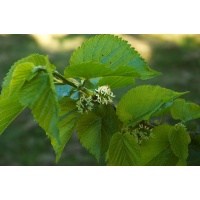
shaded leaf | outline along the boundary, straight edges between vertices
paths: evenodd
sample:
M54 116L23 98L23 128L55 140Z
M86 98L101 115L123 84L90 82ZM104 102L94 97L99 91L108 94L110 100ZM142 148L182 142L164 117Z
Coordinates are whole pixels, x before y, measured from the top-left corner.
M141 145L141 158L140 165L157 166L170 166L177 165L179 161L179 159L173 152L171 148L169 138L168 140L168 135L172 126L168 125L164 124L166 125L161 125L154 128L153 131L153 138L149 138L151 139L147 141L143 141Z
M77 129L78 136L81 143L91 154L95 156L98 161L99 161L101 155L102 155L107 151L111 137L119 128L119 122L115 112L112 107L108 106L99 106L96 111L90 112L81 116L77 124L76 131Z
M79 113L77 112L76 103L75 101L69 98L65 97L59 101L60 110L59 119L59 120L58 124L60 144L58 144L55 138L52 138L52 139L51 143L56 153L56 161L58 164L58 160L59 162L63 150L66 144L72 135L73 132L75 128L75 126L79 116Z
M55 85L57 95L59 100L63 98L64 97L69 97L70 96L73 89L73 87L68 85Z
M91 154L95 156L98 161L99 161L101 153L101 117L92 112L89 113L84 115L82 115L77 123L76 130L78 134L79 139L81 143Z
M200 153L200 146L197 144L193 143L189 145L189 155L187 161L187 165L190 166L200 166L200 155L199 157Z
M118 166L132 166L137 165L139 160L140 160L140 148L133 136L128 133L125 133L123 134L119 132L116 132L111 139L109 149L109 165Z

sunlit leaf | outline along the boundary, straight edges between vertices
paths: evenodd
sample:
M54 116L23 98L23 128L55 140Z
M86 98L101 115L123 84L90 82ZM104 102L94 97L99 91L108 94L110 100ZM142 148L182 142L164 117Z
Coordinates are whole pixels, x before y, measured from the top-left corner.
M30 107L32 112L35 119L39 124L46 132L46 133L50 138L55 137L59 142L59 136L58 138L59 132L57 126L59 114L59 109L57 96L53 82L53 78L50 70L48 74L48 70L47 68L47 72L39 71L36 76L29 81L26 81L21 88L19 92L19 97L20 103L24 106L28 106Z
M83 43L72 55L70 59L70 65L72 66L77 65L88 62L95 62L103 64L112 69L116 69L121 66L133 68L138 73L138 77L142 79L147 79L151 78L160 74L160 73L150 69L147 64L144 60L138 53L135 49L130 46L127 42L116 36L112 35L99 35L94 37L93 37Z
M18 100L18 96L16 95L12 97L14 98L2 98L4 97L0 96L0 134L4 133L3 132L7 127L22 111L25 107L20 104Z
M2 85L2 89L0 99L0 134L4 131L7 126L19 115L26 106L21 105L19 101L18 94L18 92L21 87L24 83L26 79L30 76L31 72L32 69L37 66L47 66L51 69L55 69L55 67L48 62L46 57L37 54L33 54L29 56L18 61L12 66L4 79L4 81Z
M175 100L171 108L171 114L174 119L178 119L182 121L184 123L195 119L200 118L200 106L194 103L188 102L187 102L183 99L178 99L176 100Z
M158 111L161 106L170 101L184 94L185 93L179 93L159 86L143 85L132 89L123 96L120 101L117 107L117 116L118 114L120 120L127 124L132 125L136 124L137 123L142 120L148 120L151 115L157 111Z
M178 125L176 126L171 128L169 132L169 139L171 146L172 151L173 149L174 154L182 160L186 160L188 156L188 144L191 142L190 137L184 126Z

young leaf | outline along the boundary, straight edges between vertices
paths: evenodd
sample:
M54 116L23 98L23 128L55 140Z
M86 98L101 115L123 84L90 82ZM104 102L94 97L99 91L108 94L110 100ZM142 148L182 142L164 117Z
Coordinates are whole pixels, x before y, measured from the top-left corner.
M13 73L16 68L21 64L29 62L30 63L34 64L34 66L48 66L51 70L55 69L55 66L51 64L48 62L47 61L46 57L38 54L33 54L27 57L23 58L15 63L14 64L9 71L7 75L4 80L3 84L2 85L2 93L3 95L5 91L6 93L6 90L10 87L10 83L13 77Z
M159 87L160 86L143 85L132 89L122 97L117 107L117 114L119 117L119 119L128 125L134 125L142 120L148 120L151 115L158 110L161 106L177 97L184 94L185 93L181 93L175 92L171 90Z
M16 62L11 68L6 76L2 85L2 89L0 99L0 135L5 129L22 111L26 106L22 106L19 101L18 96L18 92L20 88L23 84L26 78L30 75L31 71L33 68L33 66L44 66L48 63L45 57L37 54L33 54ZM47 65L52 69L56 68L52 65Z
M109 165L118 166L128 166L137 165L139 160L140 160L140 148L133 136L128 133L125 133L123 134L119 132L116 132L111 139L109 149Z
M173 118L177 120L178 119L182 121L182 123L185 123L191 120L193 120L199 118L200 118L200 106L194 103L187 102L183 99L179 99L175 100L171 108L171 114Z
M1 95L0 98L0 134L4 133L3 132L7 127L18 115L18 114L22 112L22 111L25 107L20 104L18 100L18 96L16 95L11 98L4 97L4 95Z
M60 109L60 113L59 116L60 116L58 124L60 144L58 144L55 138L52 138L51 143L56 153L56 161L58 164L58 160L59 162L63 150L66 144L70 138L75 128L76 123L79 116L78 112L77 114L76 101L66 97L63 97L59 102Z
M12 94L15 93L19 91L21 87L24 83L26 79L30 77L30 76L33 72L32 71L34 68L35 67L33 63L28 62L24 62L24 63L17 65L17 67L13 70L12 79L11 78L9 89L10 87L10 95L14 95Z
M96 111L87 113L87 114L82 115L77 123L76 129L78 134L79 139L82 144L91 154L95 156L98 161L99 161L101 155L107 151L111 137L117 131L118 131L119 122L117 118L116 114L112 107L108 106L98 106L100 107Z
M30 107L34 117L41 127L45 130L47 135L51 138L54 137L59 141L59 137L58 136L59 132L57 126L58 121L59 111L58 101L55 89L55 85L53 83L53 77L51 73L52 73L50 69L46 68L47 72L42 71L38 71L36 76L33 77L30 81L26 81L21 88L19 92L19 97L20 103L24 106L28 106Z
M77 65L88 62L94 62L101 63L112 69L117 69L117 68L122 66L127 67L129 67L137 71L139 78L143 79L147 79L151 78L160 74L160 73L150 69L147 64L144 60L138 53L135 49L130 46L127 42L116 36L112 35L100 35L93 37L83 43L72 55L70 59L70 66Z
M171 146L171 148L176 156L182 160L186 160L188 156L188 144L191 142L190 137L187 131L186 132L186 128L180 125L176 125L175 127L171 127L170 131L169 132L169 139Z
M140 165L161 166L168 166L177 165L179 161L179 158L175 155L174 154L171 148L168 136L169 133L172 126L164 124L166 125L161 125L154 128L153 131L153 135L154 137L147 141L143 141L141 145L141 162L139 163Z

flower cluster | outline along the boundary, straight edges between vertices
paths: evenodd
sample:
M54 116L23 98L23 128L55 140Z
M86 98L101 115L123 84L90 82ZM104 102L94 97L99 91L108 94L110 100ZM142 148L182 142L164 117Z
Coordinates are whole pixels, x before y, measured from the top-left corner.
M108 86L102 86L97 89L95 89L95 91L94 95L97 102L101 104L106 104L106 105L113 102L112 98L113 99L115 97L111 91L110 87Z
M179 127L183 127L186 131L187 128L184 124L180 123L176 124L175 123L175 128L178 129Z
M137 140L140 145L142 141L145 140L149 140L150 137L153 137L153 133L152 132L153 128L151 128L145 125L141 124L139 124L139 127L133 130L132 135L133 133L133 135Z
M87 97L84 95L83 94L77 102L76 105L78 109L78 111L82 114L86 112L86 113L92 110L94 104L92 102L92 97L90 96L91 97Z

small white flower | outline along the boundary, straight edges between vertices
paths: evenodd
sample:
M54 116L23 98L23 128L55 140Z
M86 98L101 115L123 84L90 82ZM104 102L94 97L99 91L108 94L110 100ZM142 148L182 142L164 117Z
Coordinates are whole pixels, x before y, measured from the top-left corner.
M86 97L84 94L83 97L82 95L78 101L77 101L76 105L78 109L78 111L82 114L86 112L86 113L92 110L94 104L92 102L92 97L90 96L91 97Z
M95 93L94 94L96 98L96 101L101 104L105 104L108 105L106 104L111 103L114 101L112 100L115 96L114 95L111 91L110 87L108 86L102 86L97 89L95 89Z

